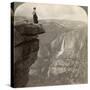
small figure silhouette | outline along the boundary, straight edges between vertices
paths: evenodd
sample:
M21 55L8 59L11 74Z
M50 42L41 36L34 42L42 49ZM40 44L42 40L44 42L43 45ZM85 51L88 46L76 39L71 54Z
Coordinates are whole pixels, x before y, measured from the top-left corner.
M36 7L34 7L33 10L33 22L37 24L38 22L38 17L36 13Z

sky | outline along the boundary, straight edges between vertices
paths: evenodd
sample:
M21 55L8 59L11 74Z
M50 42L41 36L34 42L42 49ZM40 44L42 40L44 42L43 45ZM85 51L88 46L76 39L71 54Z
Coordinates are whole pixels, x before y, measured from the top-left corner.
M87 14L86 13L81 7L72 5L59 5L55 4L57 5L51 4L39 4L29 3L25 3L23 4L18 7L17 8L15 12L15 16L22 16L32 18L33 14L32 16L33 8L34 7L38 8L37 9L36 11L39 19L56 19L60 20L64 19L65 20L69 20L80 21L87 22Z

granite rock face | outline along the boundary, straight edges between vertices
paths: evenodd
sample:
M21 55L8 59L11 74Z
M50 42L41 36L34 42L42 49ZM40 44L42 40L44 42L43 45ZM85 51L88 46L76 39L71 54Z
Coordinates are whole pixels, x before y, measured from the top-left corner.
M41 26L41 24L36 25L32 24L21 24L15 25L15 29L14 31L15 35L14 45L15 53L14 57L15 75L15 87L33 86L48 85L54 85L73 84L80 84L87 83L87 70L88 64L87 57L87 23L77 21L73 21L61 20L63 21L55 20L40 20L42 21L38 21L43 24Z
M38 24L39 25L33 24L18 24L20 25L15 25L14 34L14 87L25 87L29 79L29 71L30 71L29 69L32 64L37 60L37 55L39 48L39 42L38 35L43 33L45 32L43 28L42 29L42 25Z

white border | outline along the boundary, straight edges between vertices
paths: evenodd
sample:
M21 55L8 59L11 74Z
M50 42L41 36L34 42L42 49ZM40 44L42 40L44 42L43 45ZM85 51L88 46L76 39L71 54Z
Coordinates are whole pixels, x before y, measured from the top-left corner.
M12 0L3 0L1 1L0 2L0 90L12 90L14 89L10 87L10 3L14 1ZM58 90L68 90L66 89L71 90L89 90L90 87L90 83L89 83L90 81L88 82L89 84L83 85L70 85L56 86L40 87L34 87L19 89L15 89L18 90L31 90L29 89L34 90L48 90L50 89L55 90L53 89ZM65 0L67 1L63 0L14 0L18 2L18 1L27 2L42 3L50 3L61 4L78 5L89 6L89 2L90 0ZM90 35L89 35L90 33L88 28L88 48L90 51L89 45L90 47L89 43L89 39ZM90 68L89 64L90 65L89 57L88 57L89 66L88 64L89 68ZM87 76L90 76L90 72L88 72L89 75ZM90 23L89 21L88 25L90 24ZM90 79L89 77L88 80L90 80ZM90 15L90 13L89 15L88 18ZM89 20L90 20L90 18L88 19ZM89 54L89 50L88 53Z

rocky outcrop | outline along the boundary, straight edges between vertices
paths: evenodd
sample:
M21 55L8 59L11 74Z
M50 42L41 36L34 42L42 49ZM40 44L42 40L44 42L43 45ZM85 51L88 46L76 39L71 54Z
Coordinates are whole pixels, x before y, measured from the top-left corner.
M18 24L20 25L15 25L14 34L14 87L22 87L26 86L27 83L29 79L29 71L30 71L29 69L32 64L37 60L37 55L39 48L39 42L38 35L44 33L45 33L45 32L41 24Z

